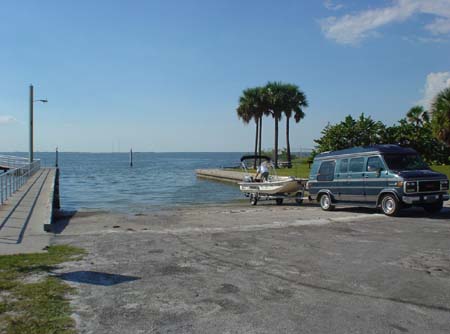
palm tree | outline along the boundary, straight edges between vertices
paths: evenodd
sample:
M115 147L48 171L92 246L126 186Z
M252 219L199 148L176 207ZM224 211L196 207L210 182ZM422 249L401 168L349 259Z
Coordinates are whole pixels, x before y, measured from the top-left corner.
M294 113L294 119L297 124L300 120L304 118L305 114L302 109L308 107L308 103L305 94L300 90L298 86L291 84L287 84L285 85L287 100L287 109L283 110L286 117L286 135L287 155L287 159L290 166L291 162L291 152L290 148L289 127L289 121Z
M430 120L428 112L421 106L414 106L406 114L408 122L416 125L416 127L422 126Z
M264 95L264 89L261 87L255 87L244 90L242 95L239 100L239 105L237 109L237 113L239 118L241 119L247 124L253 119L256 125L256 131L254 152L255 156L258 154L258 142L259 144L259 154L261 154L262 126L262 118L267 111ZM254 168L256 168L257 160L255 157L254 162Z
M437 138L445 143L450 147L450 86L437 94L432 103L430 112L432 116L432 126L433 132Z
M287 109L286 106L286 90L284 89L284 85L280 82L267 82L266 89L269 105L270 114L271 114L275 121L275 131L274 164L275 168L278 168L278 126L280 121L282 117L283 111Z
M259 132L259 122L257 118L255 118L254 107L254 102L252 88L244 90L242 95L239 99L239 104L236 110L239 119L242 119L245 124L247 124L253 119L255 120L256 126L255 147L254 151L256 156L258 142ZM255 164L256 166L256 159Z

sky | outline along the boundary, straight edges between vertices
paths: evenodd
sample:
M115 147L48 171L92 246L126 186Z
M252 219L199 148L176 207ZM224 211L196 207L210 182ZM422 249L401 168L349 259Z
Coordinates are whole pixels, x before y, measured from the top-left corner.
M62 151L93 152L143 151L149 152L252 151L254 143L254 124L245 125L235 116L238 99L244 89L265 84L270 80L297 84L306 95L309 103L304 120L291 126L291 147L295 151L311 148L325 125L341 121L347 115L357 116L363 113L388 124L396 123L413 105L420 104L428 108L435 93L450 85L450 0L307 0L303 1L229 0L224 1L194 0L180 1L164 0L30 1L25 0L0 2L0 151L28 151L28 93L30 84L34 85L36 99L48 99L48 103L34 103L35 151L52 151L57 147ZM273 119L266 118L263 125L263 148L271 148L275 144ZM280 146L285 147L284 119L280 125Z

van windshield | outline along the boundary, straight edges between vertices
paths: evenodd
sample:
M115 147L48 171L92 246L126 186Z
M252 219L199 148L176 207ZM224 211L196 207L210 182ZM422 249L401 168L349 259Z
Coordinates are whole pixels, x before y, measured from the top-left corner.
M423 170L430 169L428 165L423 161L419 155L415 154L404 154L400 155L392 154L384 155L384 159L390 169L399 171L404 170Z

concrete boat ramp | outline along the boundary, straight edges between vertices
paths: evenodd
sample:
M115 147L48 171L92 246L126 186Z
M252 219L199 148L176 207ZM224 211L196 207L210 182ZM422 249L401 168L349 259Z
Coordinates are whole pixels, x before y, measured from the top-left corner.
M58 174L56 168L40 168L34 175L30 177L22 187L18 190L0 206L0 255L23 253L33 253L43 251L45 247L49 245L51 234L47 233L44 229L46 225L51 223L53 211L53 207Z
M218 181L234 183L238 183L242 181L245 175L246 174L242 172L220 169L197 169L196 172L197 177L206 179L210 179Z

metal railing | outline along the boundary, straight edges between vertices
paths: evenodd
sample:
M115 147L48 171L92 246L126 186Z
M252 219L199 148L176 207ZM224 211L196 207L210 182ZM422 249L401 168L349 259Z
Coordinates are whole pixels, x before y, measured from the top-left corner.
M0 166L9 168L9 170L5 172L0 174L0 205L1 205L18 190L26 183L28 179L32 176L40 169L41 165L40 160L36 160L31 163L32 164L28 163L28 159L24 158L9 156L0 155Z
M23 167L29 164L29 160L26 158L13 156L5 155L0 155L0 166L7 167L12 168L10 169L16 168Z

